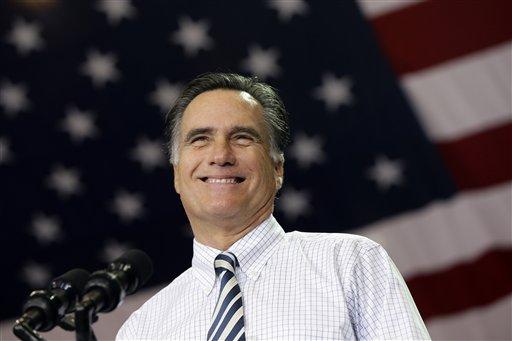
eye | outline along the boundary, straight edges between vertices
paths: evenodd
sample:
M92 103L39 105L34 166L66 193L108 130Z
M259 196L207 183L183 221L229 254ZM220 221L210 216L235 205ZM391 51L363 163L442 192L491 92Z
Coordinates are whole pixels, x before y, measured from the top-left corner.
M234 136L234 141L235 139L236 143L243 145L248 145L254 141L254 139L252 136L245 134L239 134Z
M203 145L207 142L208 138L207 136L203 135L199 135L192 138L189 143L195 146L198 146Z

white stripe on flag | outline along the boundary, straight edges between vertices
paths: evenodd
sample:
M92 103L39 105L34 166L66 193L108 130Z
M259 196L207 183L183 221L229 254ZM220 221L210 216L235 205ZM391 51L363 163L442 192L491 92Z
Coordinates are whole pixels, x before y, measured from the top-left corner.
M391 12L396 11L405 7L413 5L421 2L425 0L358 0L357 2L359 6L365 17L369 18L373 18Z
M511 182L497 186L469 192L464 192L449 200L441 202L435 202L421 209L390 218L355 231L354 232L365 236L383 245L405 278L421 273L436 271L464 261L470 260L474 258L495 246L508 246L512 245L510 225L510 210L512 203Z
M412 100L412 104L418 117L430 138L437 141L452 140L499 125L512 120L510 85L512 52L512 43L508 42L424 70L407 75L402 78L402 84L406 92Z
M427 326L429 333L433 340L460 340L462 334L464 340L512 340L512 330L510 324L512 320L512 295L509 295L489 305L468 310L453 315L434 318L428 321ZM508 336L503 335L503 331L508 331Z

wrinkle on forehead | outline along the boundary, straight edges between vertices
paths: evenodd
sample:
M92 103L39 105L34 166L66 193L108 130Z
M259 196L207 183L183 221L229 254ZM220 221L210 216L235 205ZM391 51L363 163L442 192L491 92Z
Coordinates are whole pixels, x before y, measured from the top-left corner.
M178 141L181 142L188 139L191 130L201 130L208 129L210 132L214 130L209 124L202 120L212 114L226 113L225 114L242 113L244 117L249 117L244 119L239 115L235 115L238 119L242 119L246 122L234 122L230 125L222 119L215 122L218 129L220 123L226 129L231 130L235 127L240 126L246 126L250 121L254 122L257 126L261 124L262 131L258 133L259 139L268 143L268 128L263 116L263 108L259 102L252 95L247 92L233 89L221 89L223 88L206 91L196 96L188 105L183 114L180 126ZM199 126L197 122L201 122L207 126Z

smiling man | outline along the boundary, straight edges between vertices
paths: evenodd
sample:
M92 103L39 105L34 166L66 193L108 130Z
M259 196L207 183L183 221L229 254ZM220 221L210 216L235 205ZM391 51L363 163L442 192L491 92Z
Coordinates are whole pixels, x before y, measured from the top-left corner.
M283 182L284 151L289 135L286 111L281 100L271 87L254 79L234 74L213 73L200 76L189 83L168 114L167 121L168 146L174 171L174 186L180 197L194 234L192 266L147 302L126 321L117 336L118 340L147 339L208 340L281 339L298 340L341 339L429 339L428 333L402 278L382 247L366 238L354 235L292 232L286 234L273 216L274 199Z
M217 89L199 94L187 107L181 120L180 128L179 149L173 157L175 188L181 199L197 241L220 250L226 250L234 243L270 216L273 209L275 194L282 181L283 171L283 163L278 153L276 163L271 159L269 131L265 126L262 106L250 95L246 92L224 89Z

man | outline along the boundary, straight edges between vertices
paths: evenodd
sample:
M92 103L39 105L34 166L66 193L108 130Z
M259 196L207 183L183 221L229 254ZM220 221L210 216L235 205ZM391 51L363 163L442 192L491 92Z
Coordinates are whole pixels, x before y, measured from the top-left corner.
M283 151L288 139L287 114L281 100L271 87L252 79L233 74L205 74L190 82L169 113L167 119L168 146L174 170L174 186L180 197L194 234L192 266L147 302L126 321L117 336L119 340L138 339L216 340L273 339L305 340L316 339L430 339L403 279L381 246L363 237L345 234L303 233L299 232L285 233L273 216L274 199L283 182Z

